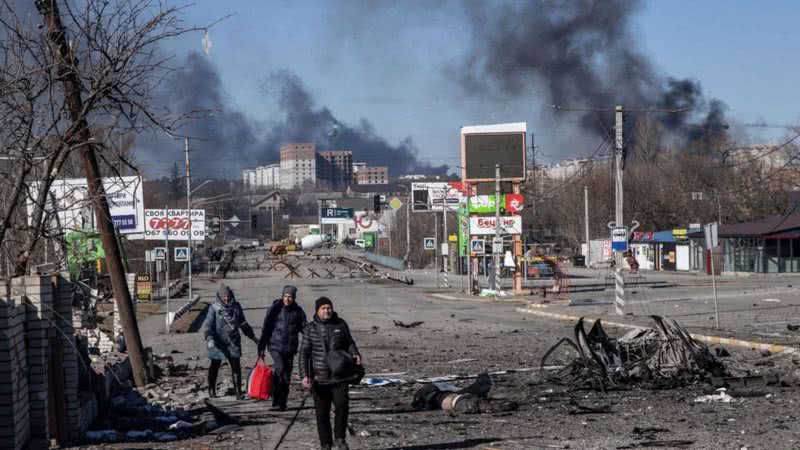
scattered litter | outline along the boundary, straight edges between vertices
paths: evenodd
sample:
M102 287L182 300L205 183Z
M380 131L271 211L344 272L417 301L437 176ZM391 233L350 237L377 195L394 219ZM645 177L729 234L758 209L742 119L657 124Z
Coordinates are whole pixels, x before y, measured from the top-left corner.
M795 332L800 330L800 325L797 325L787 324L786 329L787 327L787 330Z
M366 430L363 430L357 434L361 437L370 437L371 435L371 433L370 432Z
M361 380L361 384L372 386L398 385L403 383L402 379L386 378L365 378Z
M607 403L595 403L591 405L583 405L574 399L570 399L569 403L565 405L562 405L563 407L569 415L594 414L600 414L611 413L611 404Z
M458 359L449 361L446 363L451 364L456 364L461 363L474 362L478 360L474 358L461 358L463 359Z
M696 441L684 440L649 440L635 443L634 443L619 447L616 449L624 449L647 448L665 447L676 448L683 448L691 446Z
M768 299L763 299L762 301L766 302L777 303L782 301L780 299L770 298Z
M185 421L179 420L168 427L169 430L177 430L189 428L191 428L194 426L190 423Z
M242 427L238 425L234 424L230 424L218 428L210 432L210 434L217 435L242 431Z
M380 327L378 326L372 326L371 329L371 334L375 334L379 331Z
M717 389L718 394L713 394L701 396L694 399L694 403L715 403L719 402L724 403L730 403L734 398L728 395L725 387Z
M126 438L135 440L144 439L148 439L152 438L153 434L152 430L146 429L148 430L140 431L130 431L126 434Z
M415 321L407 324L401 321L393 320L394 325L398 327L407 328L414 328L419 326L423 324L425 322L421 321Z
M120 439L119 433L115 430L96 430L92 431L86 431L86 438L93 441L105 441L107 442L116 441Z

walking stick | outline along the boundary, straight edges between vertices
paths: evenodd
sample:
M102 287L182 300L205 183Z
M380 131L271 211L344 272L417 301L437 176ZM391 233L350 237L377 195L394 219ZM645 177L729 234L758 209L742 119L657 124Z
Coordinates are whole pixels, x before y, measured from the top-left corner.
M274 450L278 450L290 430L293 426L302 410L309 395L305 388L304 391L299 408L298 408L289 424L287 425L273 449Z

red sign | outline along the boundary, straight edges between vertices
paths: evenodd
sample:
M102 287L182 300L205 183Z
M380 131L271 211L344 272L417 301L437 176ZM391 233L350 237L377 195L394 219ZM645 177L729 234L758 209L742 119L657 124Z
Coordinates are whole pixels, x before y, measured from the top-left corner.
M148 224L151 230L169 229L172 230L186 230L190 229L190 221L188 217L172 217L168 219L163 217L151 217Z
M514 214L515 213L520 213L524 207L524 203L522 194L505 194L505 208L506 212Z

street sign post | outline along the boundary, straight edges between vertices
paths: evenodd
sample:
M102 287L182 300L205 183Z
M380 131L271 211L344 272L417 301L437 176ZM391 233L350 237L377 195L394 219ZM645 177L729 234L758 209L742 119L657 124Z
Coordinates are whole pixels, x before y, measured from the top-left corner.
M712 223L704 226L704 230L706 246L709 252L712 278L712 284L714 299L715 319L716 327L718 330L720 326L719 319L718 304L716 280L714 257L713 249L719 245L718 238L718 223Z
M189 247L174 247L174 260L177 262L188 262L190 259L190 254Z
M492 240L492 249L494 254L503 254L503 238L501 237L494 237Z
M166 258L166 248L164 247L157 247L153 249L155 258L157 260L165 260Z
M470 251L472 254L479 255L483 255L485 252L484 240L482 239L472 239L470 242Z
M436 239L432 237L427 237L423 239L423 246L424 250L428 251L432 251L436 249Z
M389 206L395 210L399 210L403 205L403 202L397 197L393 197L389 202Z
M628 250L628 230L626 226L616 226L611 229L612 245L612 251L617 252L624 252Z

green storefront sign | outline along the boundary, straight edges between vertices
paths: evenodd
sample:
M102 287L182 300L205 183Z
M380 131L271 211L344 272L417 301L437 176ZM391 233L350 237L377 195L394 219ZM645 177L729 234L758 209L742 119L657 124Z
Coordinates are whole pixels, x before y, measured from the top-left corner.
M495 195L477 195L469 198L469 203L470 213L495 213L496 211ZM504 195L500 195L501 206L501 210L504 210Z
M469 228L469 214L467 210L467 201L463 201L459 204L458 213L458 227L459 225L458 242L459 256L463 257L468 254L467 248L469 241L468 226Z

